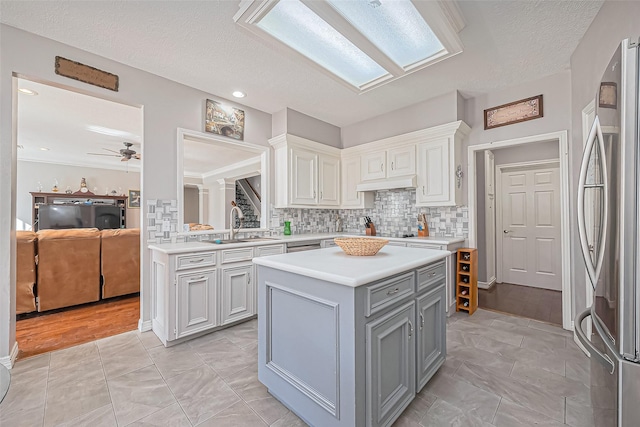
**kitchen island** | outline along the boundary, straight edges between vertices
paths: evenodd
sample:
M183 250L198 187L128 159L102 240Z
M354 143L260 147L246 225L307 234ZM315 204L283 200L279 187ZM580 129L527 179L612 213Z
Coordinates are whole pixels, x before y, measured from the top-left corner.
M258 275L258 369L260 381L268 387L269 392L311 426L390 426L444 362L446 353L445 334L446 258L451 254L447 251L386 246L373 257L349 257L339 248L333 248L255 258Z

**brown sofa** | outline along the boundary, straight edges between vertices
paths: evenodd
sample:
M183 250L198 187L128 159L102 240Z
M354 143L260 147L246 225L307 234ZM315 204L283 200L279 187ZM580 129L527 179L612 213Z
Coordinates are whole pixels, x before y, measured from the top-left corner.
M36 302L34 290L36 282L36 263L35 259L36 253L36 246L37 234L31 231L16 231L17 248L16 297L16 314L30 313L36 310Z
M41 230L37 232L38 244L38 269L37 290L39 302L38 308L40 312L74 305L98 301L100 297L100 255L101 235L99 230L94 228L55 230Z
M102 289L102 298L109 298L139 292L140 290L140 229L114 229L112 230L101 230L101 237L102 250L101 261L101 268L103 280Z

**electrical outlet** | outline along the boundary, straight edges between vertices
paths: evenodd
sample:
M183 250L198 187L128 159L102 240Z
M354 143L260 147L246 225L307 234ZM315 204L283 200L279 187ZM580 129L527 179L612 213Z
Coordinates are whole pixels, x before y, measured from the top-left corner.
M162 231L165 232L170 232L171 230L171 225L170 220L163 220L162 225Z

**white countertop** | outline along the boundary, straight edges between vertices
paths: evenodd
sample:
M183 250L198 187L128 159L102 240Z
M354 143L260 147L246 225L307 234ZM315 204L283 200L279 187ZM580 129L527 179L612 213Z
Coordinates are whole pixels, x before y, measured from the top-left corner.
M342 236L354 236L363 237L365 236L346 233L310 233L308 234L297 234L286 236L271 236L271 240L260 240L248 242L219 244L204 242L190 242L176 243L152 244L148 246L149 249L158 251L169 254L174 254L236 248L241 247L260 246L293 242L329 239ZM399 241L409 243L421 243L443 245L448 245L465 242L463 237L438 237L434 236L424 237L413 237L407 238L385 237L375 236L392 241Z
M312 251L300 252L262 257L252 259L255 264L305 276L351 287L356 287L419 267L450 256L450 251L410 248L386 245L374 256L348 256L338 247L329 248Z

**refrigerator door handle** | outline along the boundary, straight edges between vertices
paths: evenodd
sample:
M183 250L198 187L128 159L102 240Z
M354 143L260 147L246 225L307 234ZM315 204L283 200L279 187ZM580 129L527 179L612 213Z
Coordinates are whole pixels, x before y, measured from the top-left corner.
M577 200L579 239L588 274L595 289L600 273L604 257L608 216L608 186L607 165L604 148L604 141L598 116L596 116L588 137L583 156L578 185L578 196ZM597 255L594 264L590 254L594 249L588 241L585 219L584 200L587 175L591 153L595 149L596 143L599 149L601 162L600 163L602 179L603 199L602 222L602 231L599 242L593 242L597 244Z
M582 323L585 318L591 316L591 309L588 308L576 317L574 323L574 333L580 342L589 353L591 357L607 368L610 374L613 374L615 370L615 365L608 355L602 353L595 347L593 345L584 332L582 328Z

